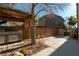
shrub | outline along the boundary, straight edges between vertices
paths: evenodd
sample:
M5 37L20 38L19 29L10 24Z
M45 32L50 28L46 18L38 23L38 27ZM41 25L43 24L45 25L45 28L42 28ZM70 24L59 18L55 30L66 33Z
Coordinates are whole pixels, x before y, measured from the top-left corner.
M20 53L21 53L25 55L28 53L25 53L29 50L25 47L20 49Z

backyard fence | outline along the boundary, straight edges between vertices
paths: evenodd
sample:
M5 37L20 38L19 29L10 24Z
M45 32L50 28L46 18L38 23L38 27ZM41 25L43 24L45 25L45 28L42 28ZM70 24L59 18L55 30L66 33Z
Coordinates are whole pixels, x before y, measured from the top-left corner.
M42 26L38 26L37 28L36 26L36 32L37 36L35 37L40 38L45 37L58 35L58 29L56 28L46 28Z

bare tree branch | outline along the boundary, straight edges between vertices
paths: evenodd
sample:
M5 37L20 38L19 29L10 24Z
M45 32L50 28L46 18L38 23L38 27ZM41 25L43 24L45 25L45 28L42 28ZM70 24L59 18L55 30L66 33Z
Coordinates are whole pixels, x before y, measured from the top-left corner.
M35 18L40 12L44 11L48 11L46 9L42 9L38 11L34 16Z

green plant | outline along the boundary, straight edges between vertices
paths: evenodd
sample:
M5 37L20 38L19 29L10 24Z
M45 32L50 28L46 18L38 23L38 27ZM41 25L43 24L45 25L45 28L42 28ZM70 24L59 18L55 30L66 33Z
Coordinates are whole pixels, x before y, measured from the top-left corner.
M68 24L71 26L74 26L77 22L75 17L73 16L69 16L71 17L67 20L69 20Z
M20 53L24 54L25 55L27 54L25 53L29 50L25 47L24 47L20 49Z

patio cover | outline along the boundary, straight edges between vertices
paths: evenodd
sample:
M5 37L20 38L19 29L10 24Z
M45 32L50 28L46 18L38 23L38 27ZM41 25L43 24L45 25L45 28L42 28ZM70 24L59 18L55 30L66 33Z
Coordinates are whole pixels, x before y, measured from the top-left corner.
M26 30L28 30L30 28L31 24L31 17L32 15L28 13L21 10L16 9L14 8L0 7L0 21L8 21L19 22L23 22L23 24L21 28L22 30L22 35L24 39L28 37L27 36ZM0 29L5 29L10 30L8 29L17 30L18 26L14 28L15 27L11 27L9 28L6 26L2 27L4 26L1 27L0 25Z
M28 18L28 17L32 16L32 15L21 10L16 9L12 8L0 7L0 20L4 20L13 21L23 21L23 20Z

